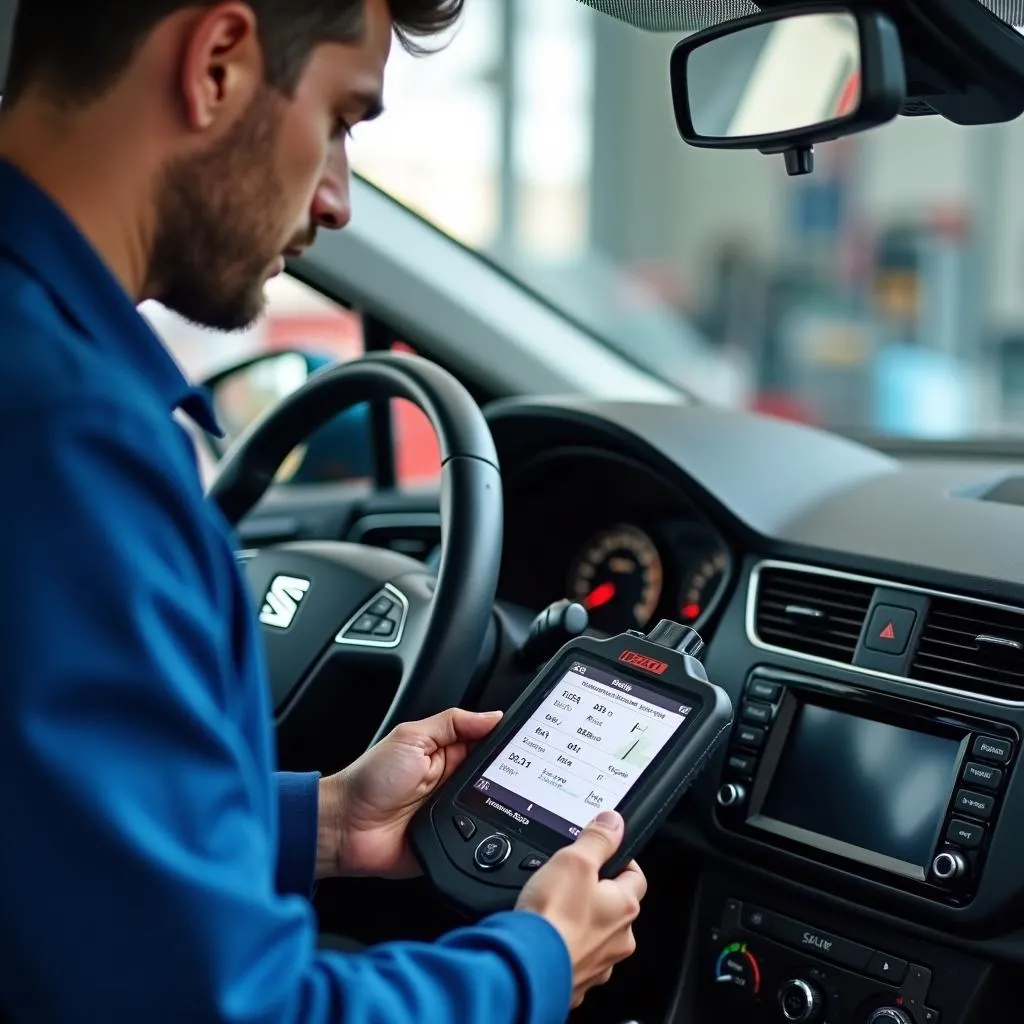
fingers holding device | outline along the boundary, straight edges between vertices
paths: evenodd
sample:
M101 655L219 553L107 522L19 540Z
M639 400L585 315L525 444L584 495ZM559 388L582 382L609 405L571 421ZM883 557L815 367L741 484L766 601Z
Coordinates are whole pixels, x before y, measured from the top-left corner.
M603 867L619 849L624 833L624 821L618 813L605 811L583 830L575 843L558 851L525 885L516 903L516 908L539 913L553 925L565 941L573 966L573 1006L579 1005L589 990L607 981L615 965L632 955L635 948L632 925L638 914L647 886L645 877L635 862L630 862L614 879L601 877Z

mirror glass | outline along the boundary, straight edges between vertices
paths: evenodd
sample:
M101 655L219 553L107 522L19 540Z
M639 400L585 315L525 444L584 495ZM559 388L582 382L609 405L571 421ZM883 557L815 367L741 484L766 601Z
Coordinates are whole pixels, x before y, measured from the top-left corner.
M256 419L305 383L309 374L308 362L302 354L297 352L283 352L270 355L230 373L218 381L212 392L214 405L221 426L228 440L234 440Z
M216 458L256 420L304 384L312 374L332 363L331 359L302 351L292 350L268 354L256 360L227 371L211 385L213 404L225 437L212 446ZM276 483L311 484L367 479L373 474L372 422L369 406L365 403L340 413L316 431L284 460L275 477Z
M747 27L711 40L691 51L686 62L686 84L691 119L695 133L703 138L739 139L807 129L856 114L861 99L861 47L857 20L851 13L839 12L790 16L770 23Z

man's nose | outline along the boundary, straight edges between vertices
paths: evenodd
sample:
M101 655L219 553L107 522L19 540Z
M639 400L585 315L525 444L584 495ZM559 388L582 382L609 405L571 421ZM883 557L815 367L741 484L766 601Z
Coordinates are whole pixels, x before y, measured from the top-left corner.
M335 230L343 228L348 224L351 218L351 206L347 178L343 178L341 181L324 179L314 194L311 215L314 224L318 227Z

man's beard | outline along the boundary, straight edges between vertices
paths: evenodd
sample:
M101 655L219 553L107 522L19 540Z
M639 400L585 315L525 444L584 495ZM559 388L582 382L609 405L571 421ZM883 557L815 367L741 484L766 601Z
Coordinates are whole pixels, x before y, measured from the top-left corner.
M249 327L262 313L265 305L264 288L269 267L282 249L281 231L275 218L284 207L283 190L272 169L278 121L269 89L258 95L235 127L208 151L179 161L167 168L157 194L157 227L148 276L153 286L153 297L188 320L207 327L229 331Z

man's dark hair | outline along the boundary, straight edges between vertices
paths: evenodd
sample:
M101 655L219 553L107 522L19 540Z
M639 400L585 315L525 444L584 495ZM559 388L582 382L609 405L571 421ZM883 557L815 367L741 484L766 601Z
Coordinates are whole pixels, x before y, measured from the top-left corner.
M7 83L3 91L5 108L11 106L29 86L40 85L56 100L69 105L85 104L103 94L127 68L137 48L160 21L187 7L211 7L220 0L21 0L15 26ZM247 0L257 17L268 85L288 94L295 88L314 48L324 42L357 42L363 33L365 0ZM388 0L397 38L408 51L417 54L427 51L419 41L451 28L462 11L464 0Z

